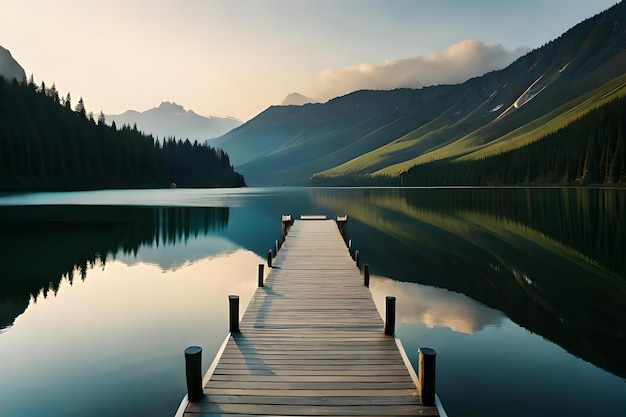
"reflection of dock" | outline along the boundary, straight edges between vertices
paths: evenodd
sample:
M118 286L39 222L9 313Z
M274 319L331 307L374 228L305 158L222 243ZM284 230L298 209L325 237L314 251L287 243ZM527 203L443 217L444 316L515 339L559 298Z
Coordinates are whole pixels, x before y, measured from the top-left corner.
M292 226L264 284L262 280L240 323L237 322L238 312L232 310L235 303L231 303L231 332L200 386L198 365L192 364L199 348L186 349L189 356L187 364L189 395L193 402L183 401L177 415L274 415L306 416L311 415L439 415L436 405L422 405L417 378L398 340L384 333L393 334L395 318L395 298L388 297L387 325L382 321L365 282L369 282L369 276L362 278L334 220L323 220L311 215ZM431 363L434 381L434 351L424 348L425 373ZM434 386L425 386L423 390L424 403L434 402ZM340 224L348 220L342 217Z

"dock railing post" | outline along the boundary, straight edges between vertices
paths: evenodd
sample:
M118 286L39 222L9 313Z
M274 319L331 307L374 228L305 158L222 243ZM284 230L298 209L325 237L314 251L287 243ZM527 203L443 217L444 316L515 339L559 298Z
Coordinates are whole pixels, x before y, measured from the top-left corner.
M259 264L258 267L258 287L264 287L264 264Z
M202 358L202 348L198 346L190 346L185 349L184 353L185 357L186 379L188 400L191 402L198 402L203 396L201 364Z
M229 295L229 302L230 324L230 333L240 333L239 324L239 295Z
M268 268L272 268L272 251L270 248L267 253L267 260Z
M284 241L290 229L292 222L292 216L290 215L283 215L281 216L282 220L282 231L283 241Z
M370 276L369 269L369 264L364 264L363 269L364 267L364 285L365 287L369 287Z
M348 235L347 231L348 215L346 214L346 215L337 217L336 222L343 238L347 245L348 236L347 238L347 234Z
M384 329L384 335L395 335L395 320L396 316L395 312L396 302L396 297L390 296L386 296L386 317Z
M426 347L422 347L418 349L418 378L420 386L420 394L422 405L435 405L436 365L436 352L434 349Z

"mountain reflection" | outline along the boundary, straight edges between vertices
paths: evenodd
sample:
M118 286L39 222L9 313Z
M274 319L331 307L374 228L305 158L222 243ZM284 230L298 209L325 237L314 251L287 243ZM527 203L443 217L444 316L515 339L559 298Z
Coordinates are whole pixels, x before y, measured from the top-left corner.
M626 363L622 359L626 346L626 277L625 264L626 194L625 190L591 189L370 189L341 190L323 189L311 191L310 198L318 204L342 209L351 215L350 235L364 262L369 263L372 273L403 281L409 281L445 288L465 294L489 306L504 312L514 321L551 340L575 354L618 375L626 376Z
M84 280L88 269L98 266L104 267L108 258L136 254L141 246L172 246L226 227L229 220L229 208L101 206L27 206L15 207L1 206L0 211L0 253L2 257L0 264L0 329L5 329L13 323L14 319L26 309L31 297L37 298L40 294L46 297L51 290L55 295L62 279L66 278L71 284L77 274Z

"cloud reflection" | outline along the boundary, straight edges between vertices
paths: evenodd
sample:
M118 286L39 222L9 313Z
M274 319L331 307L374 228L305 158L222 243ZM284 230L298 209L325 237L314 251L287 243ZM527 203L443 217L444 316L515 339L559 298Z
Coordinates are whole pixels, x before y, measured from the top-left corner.
M392 295L396 297L396 317L399 322L410 323L424 323L428 328L439 327L447 327L457 332L472 334L477 332L488 326L501 326L505 316L500 312L490 308L462 294L439 288L413 283L396 281L389 278L377 276L370 276L370 289L379 312L384 318L385 296Z

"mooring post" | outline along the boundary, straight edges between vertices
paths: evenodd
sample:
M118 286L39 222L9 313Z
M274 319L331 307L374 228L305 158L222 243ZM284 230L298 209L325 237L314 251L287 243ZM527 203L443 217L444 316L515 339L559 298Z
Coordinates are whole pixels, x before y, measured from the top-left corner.
M348 249L350 254L352 255L352 240L351 238L348 242Z
M364 264L363 269L364 267L364 285L365 287L369 287L370 276L369 271L369 264Z
M275 256L277 256L280 248L280 244L278 238L275 242Z
M267 253L267 260L268 268L271 268L272 266L272 251L270 248Z
M395 335L395 319L396 315L395 313L396 301L396 297L392 296L386 296L386 317L384 329L384 335Z
M422 347L418 349L418 378L420 386L420 394L422 405L435 405L435 390L436 380L435 376L436 372L436 352L434 349L426 347Z
M286 237L290 229L292 222L292 216L290 215L283 215L281 216L282 220L282 228L283 242Z
M355 260L357 268L358 267L360 267L360 254L359 250L355 250L354 260Z
M229 295L229 301L230 323L230 333L240 333L239 324L239 295Z
M264 287L264 264L259 264L258 267L258 287Z
M190 346L185 349L184 353L185 357L186 379L188 400L191 402L196 402L200 400L203 394L201 366L202 354L202 348L198 346Z
M337 217L336 222L343 238L347 245L347 229L348 215L346 214L346 215Z

